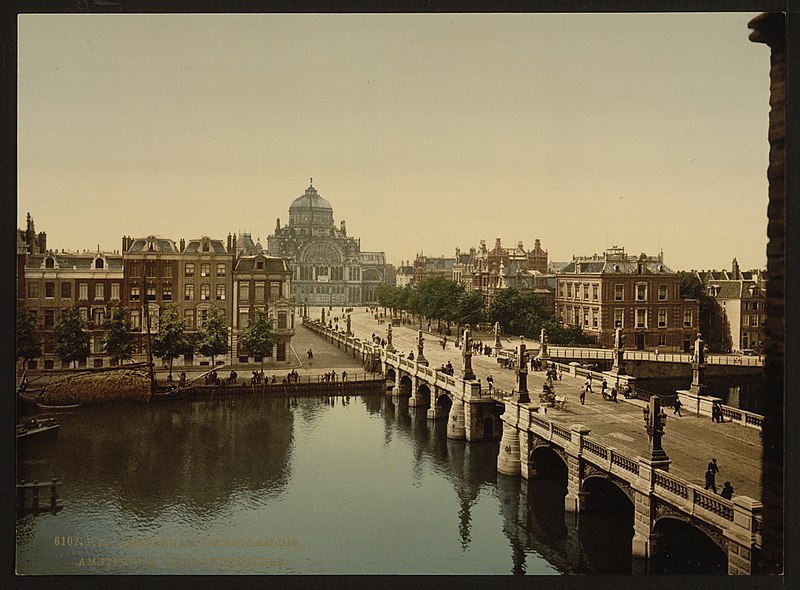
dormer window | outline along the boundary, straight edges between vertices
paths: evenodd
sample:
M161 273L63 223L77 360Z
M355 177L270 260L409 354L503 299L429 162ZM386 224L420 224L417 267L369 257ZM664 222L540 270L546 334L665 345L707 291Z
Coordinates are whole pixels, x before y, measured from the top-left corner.
M153 251L155 250L154 243L153 241L149 241L148 244L148 251Z
M264 261L262 260L258 260L256 264L256 268L259 270L263 270L264 266Z
M103 269L104 267L104 260L101 258L99 258L95 260L95 269Z
M49 269L53 269L55 266L55 262L53 257L47 257L45 260L45 268Z
M208 242L204 242L202 245L202 251L205 252L209 252L210 250L210 246Z

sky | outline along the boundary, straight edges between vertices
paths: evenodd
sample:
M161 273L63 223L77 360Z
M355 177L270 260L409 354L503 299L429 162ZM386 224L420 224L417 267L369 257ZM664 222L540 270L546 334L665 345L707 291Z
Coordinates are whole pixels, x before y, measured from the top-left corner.
M52 249L118 251L122 236L160 235L176 240L248 231L265 245L279 218L285 225L290 203L312 184L332 205L336 224L345 219L349 235L361 238L362 251L383 251L391 264L414 259L415 255L446 256L501 238L503 245L530 248L537 237L552 261L566 261L619 245L631 254L664 252L665 263L674 270L729 269L735 256L743 270L766 266L769 47L748 41L750 13L683 14L20 15L18 22L18 228L29 211Z

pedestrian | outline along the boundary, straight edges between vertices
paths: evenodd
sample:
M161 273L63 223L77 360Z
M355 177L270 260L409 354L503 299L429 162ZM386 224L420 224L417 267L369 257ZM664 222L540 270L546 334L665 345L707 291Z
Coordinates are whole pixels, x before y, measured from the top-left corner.
M722 423L724 419L723 417L721 405L717 402L715 402L712 407L712 420L717 422Z
M307 352L307 356L308 360L312 360L313 358L313 353L311 348L309 348L309 350Z
M344 371L342 373L342 382L345 382L347 378L347 373L348 372Z
M607 391L607 381L604 377L601 386L601 394L603 399L607 399L606 389Z
M610 391L610 397L613 402L616 403L617 401L618 390L616 385L617 384L613 385Z
M561 365L558 365L558 380L561 381L562 379L562 369Z
M706 484L705 489L712 489L715 494L717 490L715 482L715 477L718 472L719 474L719 468L717 464L716 458L712 458L711 462L709 462L705 478L706 480Z
M580 400L581 405L585 405L586 390L586 386L584 385L580 390L579 398Z
M711 489L716 494L715 476L714 472L709 468L705 475L705 490Z
M676 397L673 404L673 414L677 414L680 418L681 416L680 410L682 405L682 404L679 398L676 395Z
M493 388L493 378L491 374L489 374L486 379L487 380L488 388L489 392L492 392Z
M481 385L481 381L479 377L477 380L477 382L479 386L479 395L482 389Z
M594 392L592 391L591 380L591 376L590 374L586 380L585 379L584 387L587 393L588 392Z
M726 481L723 485L720 495L727 500L731 500L734 490L730 482Z

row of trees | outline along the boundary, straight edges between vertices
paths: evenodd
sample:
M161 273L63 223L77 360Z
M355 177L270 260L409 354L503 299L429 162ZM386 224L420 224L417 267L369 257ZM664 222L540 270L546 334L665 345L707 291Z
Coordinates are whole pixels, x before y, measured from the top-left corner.
M484 308L482 295L476 291L469 291L460 283L441 277L432 277L421 280L415 288L408 285L401 288L383 284L377 289L377 298L380 306L390 309L395 317L400 311L419 316L421 325L424 318L446 323L447 328L453 323L459 326L469 323L473 325L485 322L499 322L504 334L524 335L528 338L538 338L542 328L546 329L550 342L558 344L589 344L595 341L578 327L564 327L559 317L544 310L539 299L535 294L521 292L515 289L506 289L498 292L487 312Z
M196 332L187 331L174 306L167 306L161 311L157 331L152 340L153 355L160 358L168 363L171 377L173 361L180 356L196 351L212 360L212 366L216 356L227 354L230 349L229 336L224 312L216 307L211 307L203 324ZM63 310L53 332L55 353L61 361L75 364L86 360L90 354L90 336L87 324L75 305ZM113 307L104 323L103 349L115 364L131 360L136 348L136 337L129 322L127 310ZM266 312L258 310L249 325L240 336L240 340L251 355L263 357L267 356L277 341L272 322ZM37 329L35 319L21 305L17 311L16 325L17 339L16 352L17 360L28 361L41 356L41 337Z

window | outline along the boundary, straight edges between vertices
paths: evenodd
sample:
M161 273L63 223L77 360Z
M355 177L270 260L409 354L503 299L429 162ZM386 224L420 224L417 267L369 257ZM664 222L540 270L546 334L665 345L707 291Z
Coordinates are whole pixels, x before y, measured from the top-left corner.
M743 309L744 311L748 311L750 309L750 305L748 301L747 303L746 300L743 304Z
M140 299L140 287L136 285L132 285L130 289L130 300L133 301L139 301Z
M663 301L667 300L667 294L668 286L665 284L660 284L658 287L658 299L659 301Z
M564 283L559 283L559 297L564 297L565 293Z
M588 284L584 284L583 287L583 298L586 300L590 299L589 298L589 286Z
M684 309L684 317L683 321L684 327L691 327L693 323L693 314L691 308L686 308L688 309Z
M92 318L96 328L99 328L103 326L105 319L105 310L102 308L96 308L92 310Z
M195 264L190 262L185 264L185 271L184 276L187 277L194 277L195 275Z
M141 311L135 310L130 312L130 324L132 329L137 330L141 329Z
M202 301L206 301L210 300L210 292L211 294L210 284L206 283L205 283L201 285L200 294L200 298Z
M118 283L112 283L111 286L111 299L114 300L119 300L120 298L120 284Z
M184 289L184 300L189 301L193 301L195 296L195 288L194 284L185 284Z
M280 282L270 282L270 300L277 300L280 296Z
M226 267L225 263L217 263L216 266L216 276L219 277L225 277L226 275Z
M592 327L594 328L598 328L598 311L595 307L592 310Z
M254 285L254 295L255 301L259 302L263 302L265 298L265 283L262 281L257 281Z
M750 325L750 316L748 315L743 315L742 318L742 326L745 327L749 327Z
M239 301L249 301L250 297L249 287L249 283L239 283Z
M103 269L104 267L104 260L100 258L99 258L95 260L95 269Z
M588 327L589 323L589 313L588 309L584 309L583 312L583 325Z
M162 300L167 301L171 301L172 297L171 284L167 283L166 283L162 285Z
M156 285L154 284L147 284L146 287L146 295L147 301L154 301L156 298Z
M104 284L100 283L96 283L95 286L95 294L94 299L97 300L103 300L104 298Z
M52 257L48 257L45 261L45 268L49 269L53 269L55 265L54 263L54 259Z
M754 327L758 327L759 323L759 317L757 314L753 314L751 320L751 326Z
M55 283L51 282L46 282L45 285L45 297L50 298L54 298L55 296Z
M61 285L61 297L67 299L71 298L71 283L67 282L62 282Z
M168 263L165 263L162 267L162 276L166 278L171 278L172 276L172 264Z
M38 298L39 289L37 288L39 287L38 283L30 282L28 284L28 297L31 298Z
M89 321L88 320L88 308L84 307L80 307L79 312L81 319L85 322Z
M79 300L88 300L88 283L80 283L79 286Z
M614 300L617 301L623 301L624 299L624 285L615 285L614 288Z
M44 309L44 324L45 328L52 328L55 324L55 309Z
M665 347L666 345L666 334L661 334L659 335L658 346L661 347Z
M647 328L646 322L647 316L646 309L636 309L636 328Z
M210 263L201 263L200 266L200 276L203 277L210 277L211 273L210 267L211 269Z
M146 264L146 277L156 277L156 264L151 262Z
M104 352L103 337L92 337L93 343L93 354L101 354ZM103 359L94 359L94 367L101 367Z
M596 301L597 299L598 301L598 296L599 286L597 285L592 285L592 299Z
M216 285L216 299L219 300L225 300L226 298L226 285L223 283Z
M636 301L645 301L647 298L647 284L636 284Z
M659 308L658 313L658 328L662 328L666 327L667 323L667 308Z
M243 308L239 310L239 328L247 328L249 325L249 309Z
M135 262L130 264L130 276L133 277L140 277L140 266L138 262Z
M208 309L201 309L197 311L199 315L198 320L198 327L202 327L207 319L208 315Z
M287 325L287 316L286 312L279 312L278 315L278 319L277 328L280 329L286 329Z
M567 298L571 298L572 296L572 285L573 284L569 283L567 285Z
M184 312L184 324L186 328L193 329L195 328L195 311L192 309L185 309Z

